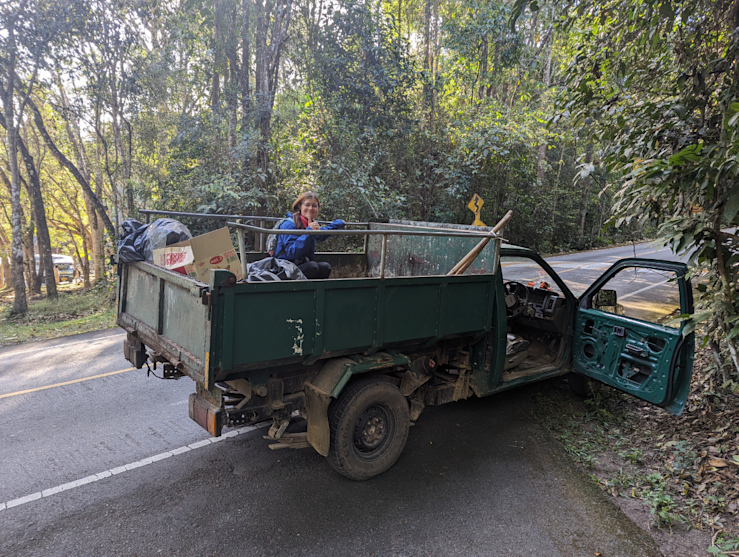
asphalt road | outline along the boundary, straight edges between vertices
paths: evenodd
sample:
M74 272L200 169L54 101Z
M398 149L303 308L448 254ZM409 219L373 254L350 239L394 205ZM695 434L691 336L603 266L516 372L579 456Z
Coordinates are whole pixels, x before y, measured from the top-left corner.
M549 264L565 282L576 297L580 295L615 262L621 259L632 257L670 261L682 261L686 259L675 256L669 248L657 246L651 243L638 244L606 249L575 253L559 256L550 257L546 259Z
M245 429L215 442L187 417L187 397L195 386L190 380L160 381L130 367L121 354L122 334L115 330L0 349L0 556L135 555L231 556L260 555L352 555L445 556L460 555L623 556L660 555L652 538L626 518L548 439L529 417L538 389L562 388L556 380L490 397L426 409L412 430L404 453L393 469L367 482L352 482L333 472L322 457L310 449L269 451L263 429ZM558 271L594 270L621 256L608 251L593 252L589 261L581 255L553 258Z

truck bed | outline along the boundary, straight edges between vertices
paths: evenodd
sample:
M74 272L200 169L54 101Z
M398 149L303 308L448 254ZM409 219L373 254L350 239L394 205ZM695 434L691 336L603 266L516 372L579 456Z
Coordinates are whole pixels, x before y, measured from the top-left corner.
M381 279L376 277L264 283L236 283L234 275L226 271L214 271L208 285L148 263L124 263L120 275L118 324L128 332L129 351L145 345L149 352L210 389L215 383L249 375L256 384L266 382L271 368L290 364L309 365L322 359L450 338L488 333L491 329L496 275L483 275L400 277Z

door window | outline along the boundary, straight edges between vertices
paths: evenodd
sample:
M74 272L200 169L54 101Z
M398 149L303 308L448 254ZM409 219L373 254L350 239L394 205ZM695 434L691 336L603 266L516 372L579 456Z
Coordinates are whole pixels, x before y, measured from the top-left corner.
M628 267L619 271L600 289L595 292L588 300L588 307L609 313L673 328L679 328L681 311L679 283L675 272L643 267Z

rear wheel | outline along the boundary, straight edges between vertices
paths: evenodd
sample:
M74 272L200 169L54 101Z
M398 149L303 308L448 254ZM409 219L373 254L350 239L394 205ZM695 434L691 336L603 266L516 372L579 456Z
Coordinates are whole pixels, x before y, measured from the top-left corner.
M369 479L386 471L397 461L407 441L410 421L408 402L397 387L389 382L376 378L360 380L349 385L331 405L328 412L331 439L328 460L332 467L341 474L351 479L359 481Z

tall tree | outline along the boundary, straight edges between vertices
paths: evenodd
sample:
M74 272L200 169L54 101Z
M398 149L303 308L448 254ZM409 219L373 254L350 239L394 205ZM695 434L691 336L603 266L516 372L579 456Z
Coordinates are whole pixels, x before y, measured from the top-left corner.
M23 276L23 260L20 193L20 174L18 166L17 145L16 95L19 48L17 36L30 14L26 10L28 2L24 1L19 4L8 3L0 7L5 34L1 34L3 56L1 60L3 73L0 83L0 96L2 100L7 133L7 147L11 178L12 241L11 252L11 270L14 295L13 312L22 313L27 311L26 291Z
M108 215L105 207L92 190L87 179L82 174L75 164L70 161L58 147L46 128L43 117L34 102L29 99L28 104L33 114L34 122L43 139L50 151L60 164L69 171L81 186L85 194L92 202L102 218L106 228L112 237L116 237L116 231Z
M292 0L255 0L255 23L256 29L255 58L255 85L254 92L256 99L256 120L260 138L257 154L257 165L263 175L267 174L269 164L268 146L271 136L271 122L278 84L278 78L284 45L287 39L292 17Z
M4 33L0 33L0 62L2 73L0 80L0 95L2 99L7 139L8 156L11 175L11 203L13 214L13 244L12 251L14 294L14 311L21 313L26 311L27 305L21 270L23 259L20 229L20 172L17 158L18 152L18 128L36 82L39 71L46 63L52 43L62 43L73 31L75 22L80 16L79 6L75 0L37 0L30 4L27 0L5 2L0 9L0 16ZM36 181L37 173L30 159L24 156L27 168L33 169L33 175L29 175L37 219L41 224L39 240L45 243L41 254L44 268L49 268L50 248L44 217L39 185ZM49 294L55 295L55 286L50 285Z
M57 297L56 283L53 279L54 275L54 267L51 244L38 170L33 158L22 136L18 134L16 139L26 171L27 178L26 188L32 204L33 218L36 226L40 265L39 266L42 273L46 278L46 288L47 296L53 298ZM0 125L7 130L6 121L4 115L0 115Z
M739 150L739 2L735 0L677 0L670 2L651 0L611 0L605 2L581 1L567 22L575 46L560 107L576 125L593 132L589 135L603 147L597 157L613 175L619 225L633 221L660 223L660 237L678 253L692 253L692 261L708 268L712 286L698 285L704 310L698 313L689 328L702 319L708 320L706 340L724 345L735 370L739 375L739 292L736 285L739 274L739 236L724 229L739 224L739 163L736 155ZM518 0L521 8L527 0Z

